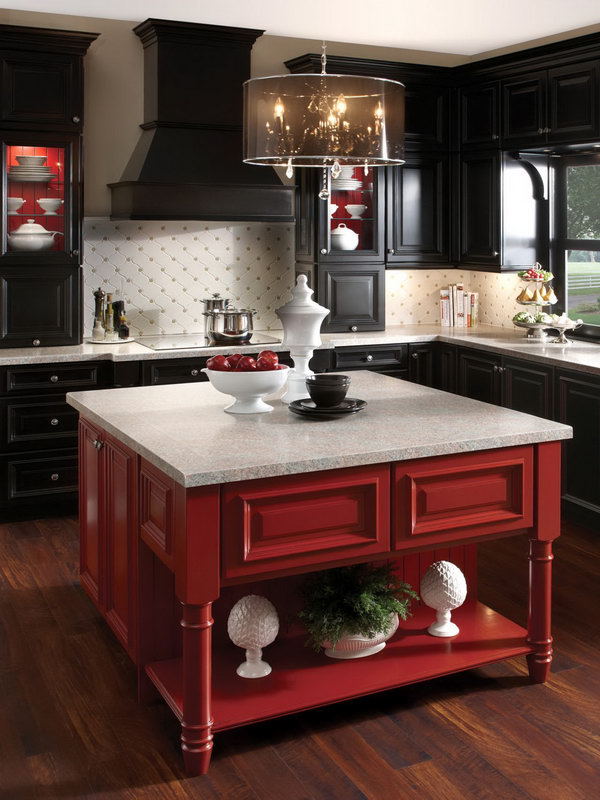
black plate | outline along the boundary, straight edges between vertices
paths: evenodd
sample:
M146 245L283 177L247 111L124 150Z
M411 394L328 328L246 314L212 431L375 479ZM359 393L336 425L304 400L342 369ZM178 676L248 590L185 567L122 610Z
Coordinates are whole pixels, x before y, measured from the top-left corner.
M364 409L367 405L366 401L353 398L347 398L338 405L330 408L320 407L316 407L313 401L307 398L307 399L292 401L289 405L290 411L304 417L309 417L315 419L336 419L348 414L356 413Z

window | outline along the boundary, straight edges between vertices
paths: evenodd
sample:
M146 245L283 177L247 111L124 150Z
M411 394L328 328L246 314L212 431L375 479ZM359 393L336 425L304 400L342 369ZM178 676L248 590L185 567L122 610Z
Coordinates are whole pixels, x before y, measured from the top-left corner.
M562 157L556 172L556 212L555 269L559 294L563 300L562 307L572 319L582 318L585 327L580 331L588 336L600 337L600 156L583 155Z

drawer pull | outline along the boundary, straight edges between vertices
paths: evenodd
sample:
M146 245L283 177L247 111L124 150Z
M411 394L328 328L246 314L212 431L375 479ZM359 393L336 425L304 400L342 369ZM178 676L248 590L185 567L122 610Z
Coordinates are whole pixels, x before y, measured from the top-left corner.
M373 361L373 356L372 354L368 354L366 357L366 361L370 362Z
M58 375L51 375L50 378L50 382L55 383L57 383L59 379Z
M33 346L40 346L41 342L41 341L37 338L32 341Z
M57 481L59 478L59 474L57 473L52 473L51 476L50 475L52 481Z
M357 332L358 331L358 327L359 326L354 325L350 326L350 330L353 332Z
M195 368L194 368L190 371L190 375L194 377L198 376L199 372L199 370Z
M60 423L59 422L58 418L53 418L49 421L52 426L56 426Z

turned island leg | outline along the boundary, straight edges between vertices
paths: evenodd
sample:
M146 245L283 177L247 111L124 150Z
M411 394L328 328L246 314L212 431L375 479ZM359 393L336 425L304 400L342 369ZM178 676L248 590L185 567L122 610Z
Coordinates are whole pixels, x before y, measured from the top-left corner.
M187 774L191 776L203 775L208 772L213 746L211 700L211 679L212 603L193 605L182 603L183 611L181 624L183 631L183 711L181 725L181 739L184 762Z
M534 650L527 658L530 678L533 683L543 683L548 679L552 657L551 612L552 582L552 542L531 539L529 545L529 599L528 632L527 640Z

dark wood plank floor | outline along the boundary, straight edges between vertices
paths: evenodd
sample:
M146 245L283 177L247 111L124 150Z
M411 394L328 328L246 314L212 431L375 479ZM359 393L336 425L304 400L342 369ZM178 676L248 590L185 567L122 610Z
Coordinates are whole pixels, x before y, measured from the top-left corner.
M165 705L142 708L135 702L134 668L79 587L77 573L77 523L72 518L0 525L0 797L12 800L59 798L246 800L414 800L457 800L461 798L572 800L600 797L600 676L597 669L600 646L598 533L569 524L556 547L554 625L557 656L550 684L530 686L520 659L218 736L210 774L206 778L185 779L178 750L178 729ZM508 539L481 547L481 599L524 624L527 570L524 540Z

